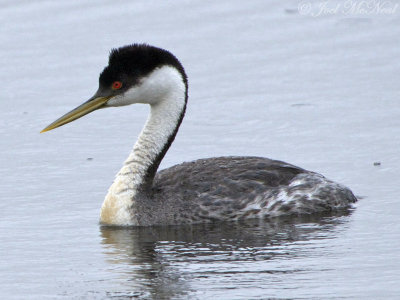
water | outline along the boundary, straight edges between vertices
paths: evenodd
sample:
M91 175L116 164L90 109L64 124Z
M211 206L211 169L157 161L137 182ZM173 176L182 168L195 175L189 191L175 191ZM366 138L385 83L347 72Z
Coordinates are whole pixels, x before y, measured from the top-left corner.
M0 299L127 299L131 298L180 299L258 299L262 298L319 299L395 299L400 292L400 256L399 193L400 145L399 66L400 8L390 13L379 12L345 11L342 2L328 1L329 5L338 9L317 14L320 2L310 2L313 11L299 13L297 1L267 3L261 1L224 1L111 1L2 1L0 5L1 35L0 165L1 191L0 212ZM163 161L161 168L197 158L222 155L258 155L283 160L323 174L350 187L361 199L353 211L332 215L247 223L124 229L99 228L99 209L107 189L128 153L146 118L148 108L140 105L98 111L66 126L45 134L38 134L49 123L90 97L97 88L98 74L106 64L109 49L133 42L145 42L169 49L183 62L189 77L190 100L186 118L174 144Z

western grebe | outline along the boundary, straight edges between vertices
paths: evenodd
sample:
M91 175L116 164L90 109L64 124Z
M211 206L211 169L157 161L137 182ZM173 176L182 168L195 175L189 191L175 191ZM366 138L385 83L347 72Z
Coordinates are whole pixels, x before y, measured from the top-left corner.
M150 115L132 151L109 189L101 208L100 220L101 224L127 226L131 225L142 226L207 222L214 220L235 220L256 217L260 218L294 214L307 214L347 208L357 200L349 189L327 179L321 175L283 162L259 157L216 157L187 162L157 172L160 163L173 141L184 116L188 97L188 82L184 69L178 59L168 51L144 44L135 44L111 50L109 62L100 75L98 90L92 98L47 126L42 132L48 131L77 119L99 108L143 103L151 105Z

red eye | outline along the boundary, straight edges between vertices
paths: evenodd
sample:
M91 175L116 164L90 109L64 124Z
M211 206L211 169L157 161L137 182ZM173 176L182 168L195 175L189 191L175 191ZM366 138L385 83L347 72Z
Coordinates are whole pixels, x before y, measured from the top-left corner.
M113 90L117 90L121 88L122 86L122 82L118 81L114 81L116 82L113 82L112 87Z

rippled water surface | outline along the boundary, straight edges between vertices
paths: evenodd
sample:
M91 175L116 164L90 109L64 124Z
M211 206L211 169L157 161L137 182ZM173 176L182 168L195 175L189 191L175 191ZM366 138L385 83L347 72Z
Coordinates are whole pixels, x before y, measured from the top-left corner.
M344 7L342 2L294 1L1 1L0 94L0 198L0 299L7 299L267 299L396 299L400 293L400 203L399 199L400 99L400 9L366 11ZM189 76L190 96L187 114L176 140L162 163L161 168L197 158L224 155L257 155L283 160L320 173L351 188L361 199L353 210L333 215L203 225L121 229L100 227L98 223L99 209L107 189L131 148L146 118L148 108L140 105L101 110L46 134L38 134L41 129L91 96L97 88L98 74L106 64L109 49L134 42L145 42L169 49L181 60ZM320 10L323 3L331 6L331 10ZM385 1L394 7L397 2Z

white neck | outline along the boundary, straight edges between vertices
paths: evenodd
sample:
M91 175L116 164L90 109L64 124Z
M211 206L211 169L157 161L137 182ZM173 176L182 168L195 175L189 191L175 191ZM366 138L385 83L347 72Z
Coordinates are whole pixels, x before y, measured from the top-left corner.
M143 190L150 187L154 176L160 162L173 140L182 119L186 104L186 87L179 72L175 68L169 67L164 67L156 70L133 91L126 93L125 98L129 97L134 98L136 103L148 103L151 107L151 111L148 119L140 135L124 165L118 173L106 196L101 209L101 222L106 224L121 225L139 225L137 222L135 206L137 199L134 198ZM162 83L164 89L160 90L160 83ZM158 98L154 97L155 94Z

